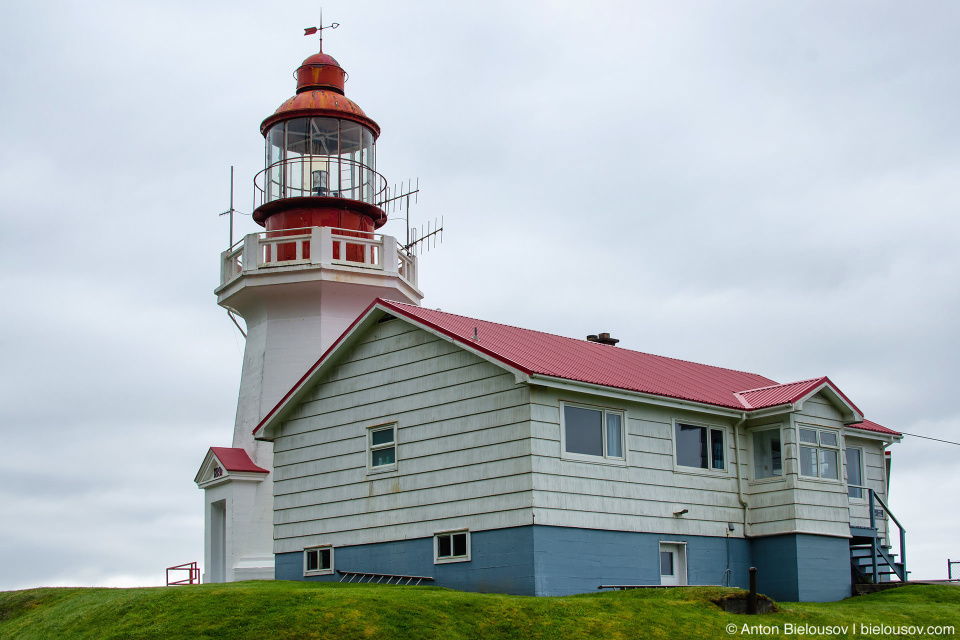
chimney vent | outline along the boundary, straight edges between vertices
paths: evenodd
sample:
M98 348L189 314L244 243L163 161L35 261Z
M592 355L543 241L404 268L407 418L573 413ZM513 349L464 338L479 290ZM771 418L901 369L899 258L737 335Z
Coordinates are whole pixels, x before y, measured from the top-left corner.
M593 342L614 346L619 342L619 339L611 338L610 333L601 333L598 335L588 335L586 340Z

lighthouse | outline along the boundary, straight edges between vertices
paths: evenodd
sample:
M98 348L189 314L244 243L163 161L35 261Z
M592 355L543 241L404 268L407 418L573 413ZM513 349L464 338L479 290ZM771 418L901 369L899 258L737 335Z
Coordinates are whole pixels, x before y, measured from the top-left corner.
M210 447L194 480L204 492L204 583L274 578L273 531L273 443L254 440L255 427L375 298L419 305L423 295L417 286L417 258L392 237L376 233L386 223L385 202L389 199L386 179L376 170L376 146L381 127L343 92L347 74L337 61L322 51L309 57L296 69L297 92L259 125L265 140L265 164L254 180L254 220L265 230L247 235L221 254L217 304L246 324L246 340L233 438L229 447Z

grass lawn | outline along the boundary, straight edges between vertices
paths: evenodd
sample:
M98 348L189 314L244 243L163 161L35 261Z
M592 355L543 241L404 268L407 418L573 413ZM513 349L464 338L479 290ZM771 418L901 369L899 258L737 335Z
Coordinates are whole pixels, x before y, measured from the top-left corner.
M299 582L265 581L214 585L128 589L75 588L38 589L0 593L0 639L58 639L221 638L226 640L335 638L342 639L448 638L452 639L695 638L781 637L788 638L834 637L797 625L847 627L847 637L870 638L916 637L888 627L953 625L954 632L931 637L960 638L960 586L910 586L836 603L780 603L778 612L758 617L724 613L713 601L736 590L716 587L608 592L567 597L541 598L458 592L435 587L407 587ZM743 625L762 625L777 633L743 633ZM864 633L862 625L887 625L877 633Z

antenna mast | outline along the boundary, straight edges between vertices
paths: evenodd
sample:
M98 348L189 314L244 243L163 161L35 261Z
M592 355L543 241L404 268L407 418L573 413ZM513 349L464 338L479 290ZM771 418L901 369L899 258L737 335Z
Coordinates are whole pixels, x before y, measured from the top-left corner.
M230 209L219 214L220 216L229 215L229 240L228 249L232 248L234 243L233 239L234 223L234 213L237 212L234 207L234 166L231 164L230 171Z

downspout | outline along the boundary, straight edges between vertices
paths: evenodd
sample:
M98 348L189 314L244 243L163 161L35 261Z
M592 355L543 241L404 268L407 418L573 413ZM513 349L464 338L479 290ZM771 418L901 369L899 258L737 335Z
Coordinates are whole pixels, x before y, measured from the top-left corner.
M747 533L747 520L748 504L744 496L742 472L740 460L740 426L743 425L747 418L745 411L738 422L734 425L735 451L735 462L737 469L737 478L738 498L739 502L743 509L743 534L746 539Z

